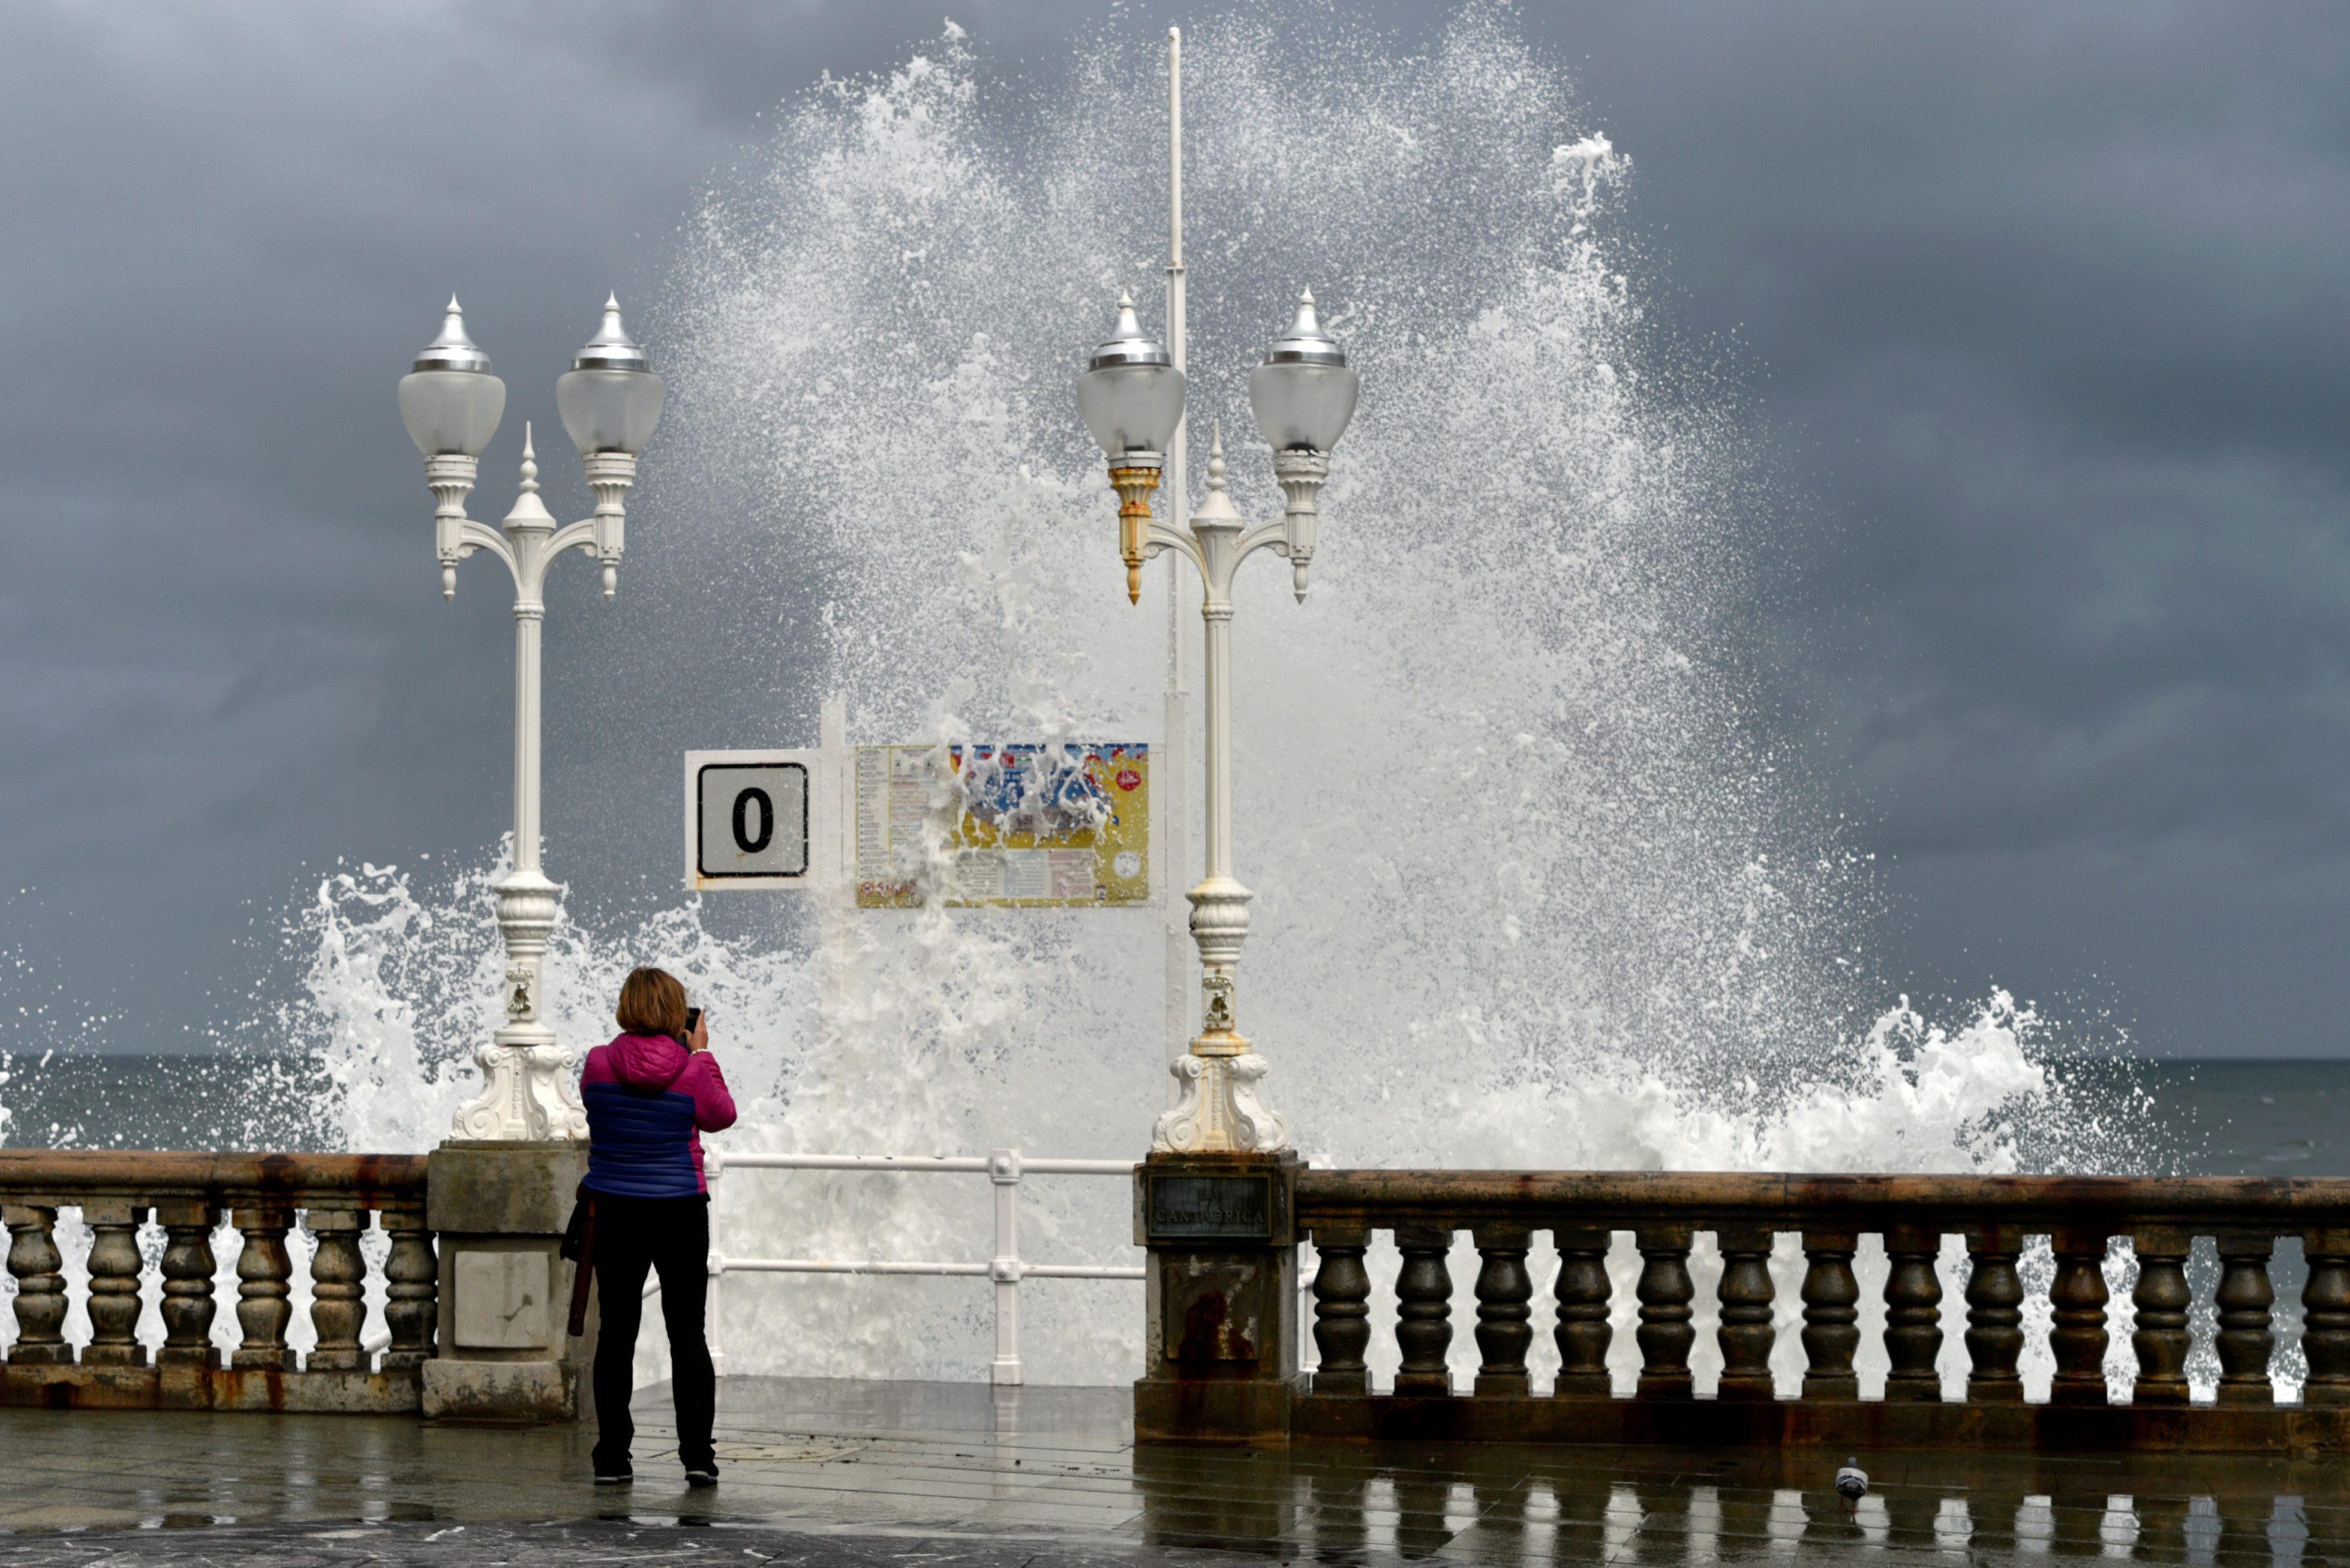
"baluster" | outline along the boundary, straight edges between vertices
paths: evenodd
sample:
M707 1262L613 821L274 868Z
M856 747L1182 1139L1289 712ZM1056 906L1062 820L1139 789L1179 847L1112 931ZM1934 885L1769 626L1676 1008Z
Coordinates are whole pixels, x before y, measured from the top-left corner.
M237 1210L234 1220L244 1241L236 1264L240 1297L236 1311L243 1340L232 1357L232 1366L242 1369L292 1369L294 1353L286 1345L285 1332L291 1316L291 1262L285 1240L292 1215L286 1210L253 1208Z
M1804 1308L1802 1338L1808 1358L1802 1396L1806 1400L1856 1400L1859 1395L1853 1360L1859 1340L1856 1304L1860 1292L1851 1266L1857 1239L1853 1231L1805 1230L1803 1239L1808 1266L1801 1294Z
M2267 1405L2275 1401L2269 1371L2274 1341L2271 1320L2274 1293L2267 1268L2275 1244L2272 1236L2236 1233L2215 1238L2223 1270L2216 1293L2217 1323L2216 1348L2222 1371L2216 1396L2219 1403L2231 1405Z
M81 1355L83 1365L96 1366L130 1366L143 1361L134 1334L140 1308L139 1291L142 1262L137 1242L137 1231L145 1212L127 1200L93 1200L83 1205L83 1219L94 1233L88 1259L88 1288L87 1309L92 1334Z
M1328 1229L1315 1227L1311 1235L1319 1261L1313 1288L1315 1303L1315 1338L1320 1360L1312 1378L1312 1391L1318 1394L1366 1395L1370 1391L1365 1355L1370 1338L1368 1299L1372 1285L1363 1260L1369 1235L1363 1228Z
M2303 1394L2303 1404L2314 1406L2350 1404L2350 1230L2314 1230L2305 1235L2303 1244L2308 1271L2303 1291L2303 1348L2309 1369Z
M1645 1262L1636 1288L1640 1309L1636 1336L1644 1360L1636 1390L1638 1397L1661 1399L1685 1399L1692 1397L1691 1375L1688 1359L1695 1339L1690 1303L1696 1292L1686 1263L1693 1232L1689 1225L1644 1227L1636 1231L1636 1241Z
M1397 1336L1402 1357L1394 1385L1397 1395L1449 1395L1451 1391L1446 1354L1453 1333L1449 1321L1451 1288L1447 1262L1453 1235L1450 1228L1399 1227L1394 1234L1403 1259L1397 1287L1399 1300Z
M2064 1229L2051 1235L2057 1270L2051 1289L2054 1317L2050 1338L2055 1365L2050 1402L2063 1404L2104 1404L2108 1397L2104 1364L2109 1339L2105 1319L2109 1294L2103 1270L2109 1238L2100 1230Z
M1769 1361L1775 1341L1773 1307L1775 1288L1767 1264L1774 1238L1770 1229L1755 1227L1724 1227L1716 1231L1725 1264L1718 1290L1720 1314L1718 1339L1723 1363L1716 1397L1723 1400L1771 1399L1775 1394Z
M216 1313L213 1293L216 1264L211 1238L221 1216L216 1207L199 1201L159 1205L156 1215L167 1232L161 1267L162 1278L161 1310L167 1338L157 1357L159 1365L208 1367L215 1361L210 1335Z
M57 1208L10 1205L0 1210L0 1217L12 1231L7 1267L18 1284L15 1305L19 1334L8 1355L10 1366L70 1365L73 1355L60 1334L68 1307L61 1256L53 1239Z
M1609 1312L1611 1283L1605 1262L1611 1238L1606 1231L1560 1231L1554 1232L1561 1261L1555 1292L1557 1313L1554 1335L1562 1362L1554 1388L1555 1395L1609 1396L1613 1387L1605 1362L1612 1337Z
M356 1370L364 1368L369 1358L359 1344L364 1314L363 1289L365 1267L358 1239L366 1219L364 1210L313 1209L307 1213L307 1227L317 1242L312 1262L313 1293L311 1317L317 1339L305 1365L310 1370Z
M2192 1241L2188 1234L2173 1231L2142 1231L2132 1235L2140 1272L2133 1295L2137 1324L2131 1339L2137 1366L2133 1402L2150 1404L2185 1404L2190 1397L2184 1369L2189 1352L2188 1312L2190 1297L2184 1267Z
M1970 1231L1966 1239L1974 1267L1964 1296L1969 1305L1965 1340L1971 1362L1967 1397L1971 1402L2022 1402L2024 1391L2016 1366L2025 1339L2021 1328L2023 1291L2017 1267L2023 1234L2014 1226L1990 1226Z
M1884 1397L1887 1402L1938 1402L1942 1398L1941 1381L1936 1364L1944 1340L1939 1310L1943 1293L1936 1268L1940 1244L1940 1232L1930 1226L1894 1225L1886 1230L1885 1243L1890 1265L1886 1288L1887 1318L1884 1334L1889 1365Z
M380 1360L383 1369L417 1368L432 1357L436 1335L438 1261L421 1206L389 1208L382 1210L382 1224L392 1239L384 1269L387 1282L385 1314L391 1343Z
M1473 1288L1479 1304L1475 1337L1482 1360L1472 1388L1478 1397L1526 1396L1531 1392L1525 1359L1533 1339L1530 1303L1534 1288L1525 1265L1531 1238L1527 1228L1500 1223L1476 1226L1472 1233L1482 1262Z

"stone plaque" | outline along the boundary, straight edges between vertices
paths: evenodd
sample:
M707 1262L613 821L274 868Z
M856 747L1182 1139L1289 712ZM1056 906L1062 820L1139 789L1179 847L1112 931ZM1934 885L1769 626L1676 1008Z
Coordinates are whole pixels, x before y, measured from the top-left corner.
M454 1339L462 1348L539 1349L550 1344L550 1268L546 1252L463 1250L455 1254L452 1270Z
M1213 1240L1268 1241L1272 1239L1271 1189L1269 1175L1203 1175L1153 1172L1149 1174L1148 1233L1149 1241Z

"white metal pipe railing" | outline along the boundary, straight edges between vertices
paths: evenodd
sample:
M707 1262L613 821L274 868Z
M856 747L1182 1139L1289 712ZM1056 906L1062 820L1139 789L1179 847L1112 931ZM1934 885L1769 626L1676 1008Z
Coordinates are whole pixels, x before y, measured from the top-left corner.
M994 1283L995 1350L990 1382L1000 1386L1017 1386L1024 1380L1018 1333L1018 1287L1026 1279L1143 1280L1144 1268L1133 1265L1033 1263L1019 1257L1017 1243L1017 1192L1026 1175L1053 1175L1130 1178L1135 1167L1132 1161L1062 1158L1024 1158L1017 1149L999 1148L986 1156L813 1155L774 1153L706 1154L703 1174L713 1184L725 1171L762 1169L986 1175L994 1188L994 1251L987 1262L926 1261L727 1257L713 1247L710 1256L706 1331L714 1366L723 1374L724 1355L721 1336L721 1283L728 1272L988 1278ZM656 1278L643 1291L648 1300L660 1289Z

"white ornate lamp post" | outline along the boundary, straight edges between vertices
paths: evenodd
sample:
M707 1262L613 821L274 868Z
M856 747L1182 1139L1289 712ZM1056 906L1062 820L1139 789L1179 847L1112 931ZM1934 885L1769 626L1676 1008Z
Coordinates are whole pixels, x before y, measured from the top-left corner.
M505 392L488 358L468 337L453 296L441 335L420 355L398 390L402 419L425 460L428 484L436 500L436 544L444 598L453 598L457 563L482 550L504 563L515 583L515 805L513 867L498 884L498 918L506 950L504 1026L475 1054L486 1080L483 1093L456 1114L453 1134L466 1140L535 1140L584 1137L587 1125L567 1072L575 1062L542 1019L540 966L559 911L559 890L540 865L541 641L545 576L554 560L577 546L602 564L604 596L612 598L624 546L624 504L641 448L660 419L665 388L623 328L616 299L608 299L600 328L556 384L559 413L582 458L596 503L591 517L561 526L538 498L535 454L526 425L519 495L498 531L467 518L464 504L503 410Z
M1232 506L1219 431L1211 453L1206 494L1184 532L1152 520L1148 497L1158 489L1164 452L1182 417L1184 379L1163 347L1143 336L1128 298L1121 297L1115 334L1095 351L1078 382L1078 411L1108 457L1109 477L1119 497L1120 541L1130 600L1139 600L1142 565L1164 550L1174 550L1197 566L1203 583L1206 876L1190 894L1191 930L1202 970L1202 1029L1173 1067L1181 1097L1154 1126L1153 1147L1158 1151L1278 1153L1290 1147L1288 1125L1258 1096L1268 1065L1236 1029L1233 971L1248 929L1251 892L1232 877L1230 704L1231 585L1240 563L1261 547L1288 557L1301 602L1315 543L1317 493L1327 479L1329 453L1354 414L1359 385L1340 348L1318 324L1310 291L1302 296L1295 321L1250 378L1251 408L1274 453L1275 476L1287 500L1282 520L1253 526Z

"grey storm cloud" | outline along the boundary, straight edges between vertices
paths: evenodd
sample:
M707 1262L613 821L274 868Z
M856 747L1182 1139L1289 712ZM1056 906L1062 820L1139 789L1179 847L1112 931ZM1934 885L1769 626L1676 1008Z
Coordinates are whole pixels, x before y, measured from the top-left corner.
M1637 168L1634 211L1670 331L1736 378L1779 493L1761 660L1783 749L1882 861L1895 923L1868 936L1891 983L1963 998L1990 983L2116 1007L2149 1045L2196 1053L2345 1052L2335 952L2350 934L2350 14L2331 6L1876 5L1539 5L1515 13ZM36 980L121 1020L94 1044L153 1049L243 992L275 913L336 856L478 855L506 817L507 618L487 575L439 605L424 495L390 389L452 286L512 389L508 419L552 420L551 386L607 291L651 297L702 189L764 145L760 115L818 79L897 64L939 31L939 4L97 7L19 3L0 10L0 466L9 571L0 591L0 847L11 945ZM1154 28L1203 7L954 6L982 55L1044 73L1066 68L1072 38L1108 25ZM1409 42L1442 26L1440 7L1365 7ZM558 618L599 612L586 572L553 589ZM577 472L549 464L550 499L579 504Z

